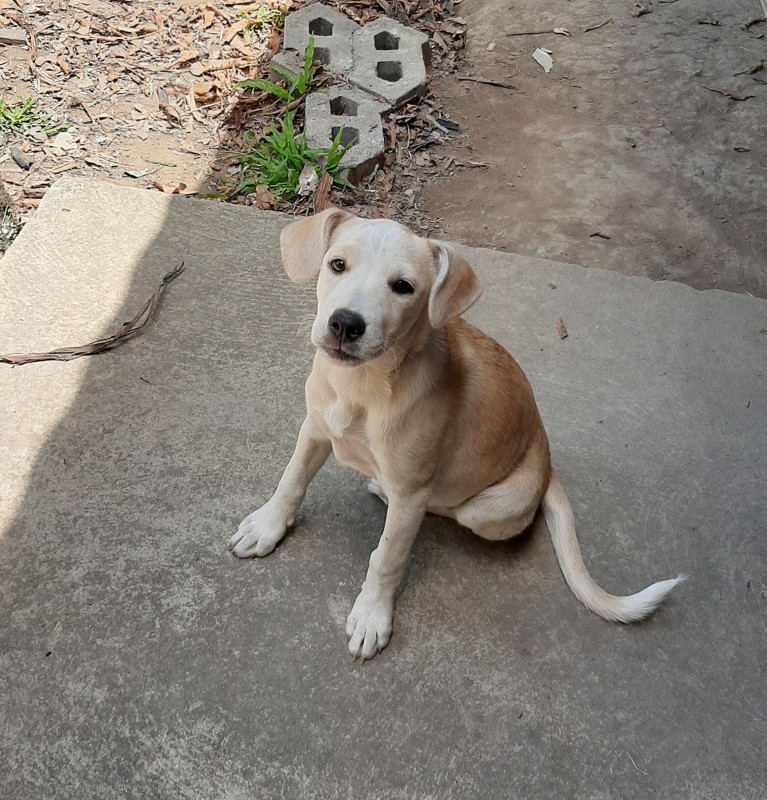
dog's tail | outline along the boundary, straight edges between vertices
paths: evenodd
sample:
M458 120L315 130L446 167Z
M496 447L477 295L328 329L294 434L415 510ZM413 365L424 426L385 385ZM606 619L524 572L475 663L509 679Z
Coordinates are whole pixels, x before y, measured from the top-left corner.
M567 583L577 598L589 609L607 620L628 623L640 620L650 615L676 585L685 580L687 576L681 575L675 579L661 581L653 584L638 593L626 596L614 596L601 589L590 576L582 560L576 535L573 513L568 499L553 469L550 481L542 500L542 507L560 567Z

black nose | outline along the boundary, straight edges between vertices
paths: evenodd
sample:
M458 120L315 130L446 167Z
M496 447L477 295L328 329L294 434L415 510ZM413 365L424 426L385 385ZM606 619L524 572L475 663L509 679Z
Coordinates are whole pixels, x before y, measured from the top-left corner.
M328 326L331 332L339 342L350 342L354 341L362 336L366 329L366 323L362 316L346 309L338 309L331 316L328 322Z

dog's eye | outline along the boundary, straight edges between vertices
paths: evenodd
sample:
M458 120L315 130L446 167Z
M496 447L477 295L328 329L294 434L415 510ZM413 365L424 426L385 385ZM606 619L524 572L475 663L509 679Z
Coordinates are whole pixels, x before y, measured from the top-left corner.
M341 259L336 259L330 260L329 266L332 271L336 273L343 273L346 267L345 262Z
M414 288L412 284L405 280L401 279L392 283L391 286L392 289L395 293L404 295L407 294L411 294L414 292Z

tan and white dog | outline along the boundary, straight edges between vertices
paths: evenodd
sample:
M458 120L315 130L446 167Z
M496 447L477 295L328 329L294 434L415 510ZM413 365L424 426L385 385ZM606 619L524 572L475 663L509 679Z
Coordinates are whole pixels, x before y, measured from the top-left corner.
M391 635L395 592L405 570L411 547L426 512L450 517L487 540L501 540L515 536L528 527L541 506L563 574L576 597L595 613L611 621L630 622L647 617L683 577L656 583L636 594L623 597L609 595L595 584L581 560L570 503L551 466L548 441L528 381L513 357L496 342L459 318L481 295L479 283L468 263L444 243L423 239L394 221L361 219L334 208L288 225L281 233L281 256L290 279L301 284L318 274L318 307L310 338L317 350L306 386L307 413L294 453L271 500L244 519L230 543L237 557L269 555L291 526L309 484L333 450L336 459L370 477L369 489L388 504L385 527L346 625L351 656L369 659L386 646Z

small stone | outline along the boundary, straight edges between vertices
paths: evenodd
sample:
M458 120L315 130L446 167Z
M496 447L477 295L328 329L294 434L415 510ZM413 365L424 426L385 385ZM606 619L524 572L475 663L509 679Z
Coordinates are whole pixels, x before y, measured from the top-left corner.
M0 44L11 45L25 45L27 41L26 32L21 28L0 28Z
M75 131L69 130L58 133L51 143L51 146L63 150L70 150L75 148L79 137Z

